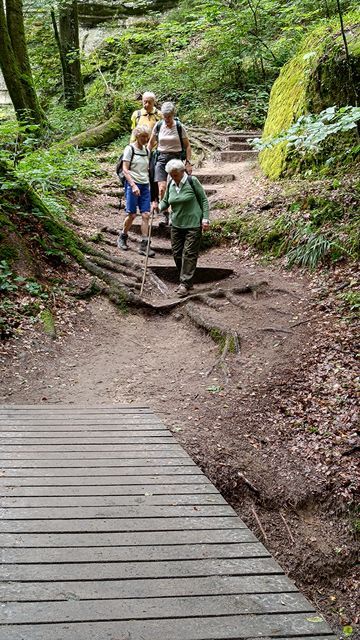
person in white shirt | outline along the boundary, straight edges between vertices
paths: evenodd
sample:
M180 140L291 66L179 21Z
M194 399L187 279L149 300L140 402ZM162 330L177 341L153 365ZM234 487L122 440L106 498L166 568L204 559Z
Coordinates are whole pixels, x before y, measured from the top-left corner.
M165 193L167 182L167 175L165 167L168 162L173 159L178 159L183 160L186 171L190 176L192 171L191 158L191 146L185 126L175 117L175 105L171 102L165 102L161 108L161 112L163 119L156 123L152 131L148 146L150 152L157 143L157 149L158 155L155 170L155 180L158 184L159 192L159 199L162 200ZM167 212L163 212L165 217L162 221L163 224L168 224L168 218Z
M149 220L151 204L150 199L149 168L149 153L147 149L147 145L150 135L150 130L144 126L136 126L134 132L135 142L128 145L125 149L123 155L123 171L125 179L126 217L124 221L123 228L118 239L118 247L123 250L128 250L127 242L128 238L128 233L136 216L138 208L142 217L142 222L141 226L142 238L139 251L140 255L146 255L149 240L148 236L149 230ZM148 256L154 257L155 253L149 246Z

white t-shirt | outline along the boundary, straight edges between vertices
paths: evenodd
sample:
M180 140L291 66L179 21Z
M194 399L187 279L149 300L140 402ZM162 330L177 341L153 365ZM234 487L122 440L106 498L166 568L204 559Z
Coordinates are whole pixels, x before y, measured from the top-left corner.
M131 161L129 172L131 176L135 183L144 184L149 183L149 158L147 150L145 147L141 150L137 148L133 145L127 145L124 151L123 156L123 161L129 162ZM132 152L132 147L134 151L134 155Z
M162 123L159 130L159 134L157 135L157 125L154 126L153 132L158 140L158 151L161 153L177 153L182 151L182 147L180 138L178 132L175 120L171 128L166 125L165 122ZM182 138L184 139L188 137L187 131L184 126L180 124L182 132Z

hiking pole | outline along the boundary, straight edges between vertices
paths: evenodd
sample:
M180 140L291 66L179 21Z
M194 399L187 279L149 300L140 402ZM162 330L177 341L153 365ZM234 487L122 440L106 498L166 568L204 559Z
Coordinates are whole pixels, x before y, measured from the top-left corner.
M142 296L146 277L150 246L151 239L152 227L154 214L154 210L153 208L151 214L150 218L148 234L148 240L146 253L145 260L144 271L141 286L140 292L140 296Z

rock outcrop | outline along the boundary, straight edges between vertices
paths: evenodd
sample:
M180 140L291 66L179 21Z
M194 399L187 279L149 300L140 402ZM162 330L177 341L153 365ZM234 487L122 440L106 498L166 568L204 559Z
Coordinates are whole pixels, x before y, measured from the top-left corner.
M345 15L346 33L351 61L352 75L352 83L350 79L344 45L338 20L334 20L318 27L308 35L301 46L298 54L283 67L271 91L268 115L264 128L263 139L275 137L288 128L302 115L309 113L317 113L332 105L343 106L356 104L356 93L354 85L360 93L360 11ZM286 141L260 153L260 163L266 175L274 179L279 178L286 171L288 154Z

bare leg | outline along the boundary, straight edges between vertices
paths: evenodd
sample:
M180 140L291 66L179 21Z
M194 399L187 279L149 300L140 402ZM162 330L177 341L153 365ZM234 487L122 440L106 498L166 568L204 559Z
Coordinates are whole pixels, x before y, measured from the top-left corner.
M158 182L159 194L159 200L160 200L164 197L166 189L167 183L166 181L160 181L162 182Z
M128 214L125 219L124 221L123 228L123 233L127 235L127 234L131 227L136 216L136 214Z
M143 239L148 237L149 225L149 213L144 213L142 214L141 231Z

